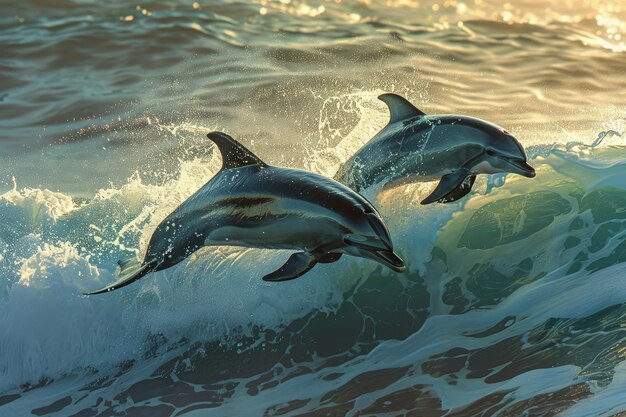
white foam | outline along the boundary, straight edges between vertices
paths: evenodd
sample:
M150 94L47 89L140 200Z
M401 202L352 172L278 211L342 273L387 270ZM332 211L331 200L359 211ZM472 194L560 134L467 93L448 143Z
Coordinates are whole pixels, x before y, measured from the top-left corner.
M559 417L585 417L589 416L600 417L610 417L626 411L626 361L622 361L614 369L615 374L612 381L607 387L596 389L594 395L580 401L570 408L561 413Z

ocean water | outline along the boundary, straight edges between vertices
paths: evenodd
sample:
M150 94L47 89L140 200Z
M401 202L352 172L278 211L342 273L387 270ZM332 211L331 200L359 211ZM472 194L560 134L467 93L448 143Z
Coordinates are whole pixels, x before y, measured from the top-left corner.
M21 2L0 1L0 415L5 416L619 416L626 415L626 25L626 3L617 0L545 1L532 0L402 1L157 1L28 0ZM117 259L142 254L157 223L219 170L220 158L206 139L207 131L220 129L239 139L268 163L309 169L329 176L388 121L387 109L376 95L390 91L404 95L426 113L459 113L487 119L505 128L522 141L538 174L534 180L512 175L479 176L471 195L454 204L419 205L435 184L413 184L381 192L365 191L383 215L409 271L399 275L366 260L344 257L335 264L321 265L297 280L275 285L259 278L279 266L290 253L225 247L202 249L182 263L113 293L90 297L80 295L114 281Z

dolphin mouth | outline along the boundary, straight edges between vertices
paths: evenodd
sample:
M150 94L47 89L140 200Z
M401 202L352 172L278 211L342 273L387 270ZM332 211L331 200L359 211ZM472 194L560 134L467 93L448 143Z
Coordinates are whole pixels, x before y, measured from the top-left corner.
M373 255L373 259L393 270L396 272L403 272L407 269L404 262L394 251L390 250L378 251L368 251L369 254Z
M537 175L535 169L524 160L518 159L507 159L507 162L511 165L516 168L513 172L529 178L533 178Z

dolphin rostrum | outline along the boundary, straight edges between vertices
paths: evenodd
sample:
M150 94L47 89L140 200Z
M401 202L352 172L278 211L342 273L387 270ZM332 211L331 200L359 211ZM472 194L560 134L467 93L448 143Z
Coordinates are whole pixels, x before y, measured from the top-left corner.
M525 150L516 138L502 128L481 119L458 115L427 115L402 97L388 92L378 97L388 106L391 115L389 123L352 157L342 165L335 176L336 180L358 191L373 185L388 187L410 182L440 180L435 190L420 203L424 204L456 201L470 192L477 174L489 174L505 172L515 173L531 178L536 175L534 168L528 164Z
M299 277L319 263L333 263L345 254L374 260L398 272L404 271L405 265L401 258L395 254L388 230L376 209L362 196L334 180L311 172L268 165L239 143L225 133L214 132L207 134L222 154L223 165L221 170L199 190L185 201L160 223L151 237L144 260L119 261L121 278L113 283L88 295L107 292L126 286L151 272L166 269L179 263L203 246L225 245L258 248L298 250L277 270L262 277L267 281L285 281Z

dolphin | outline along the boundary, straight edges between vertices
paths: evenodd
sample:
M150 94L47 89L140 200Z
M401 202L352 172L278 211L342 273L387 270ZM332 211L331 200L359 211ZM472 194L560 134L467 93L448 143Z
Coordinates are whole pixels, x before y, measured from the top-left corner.
M160 223L151 237L144 259L140 262L136 259L119 261L121 279L88 295L103 293L124 287L151 272L171 268L203 246L225 245L258 248L298 250L279 269L262 277L266 281L284 281L298 278L319 263L333 263L345 254L374 260L400 273L405 270L404 261L394 252L390 235L384 221L372 204L359 194L332 179L306 171L268 165L231 137L221 132L210 132L207 137L219 148L223 162L221 170L199 190L180 205Z
M420 203L425 204L436 202L446 203L458 200L470 192L477 174L489 174L507 172L518 174L531 178L536 175L533 167L528 164L525 150L516 138L499 126L477 118L458 115L427 115L402 97L395 94L387 93L377 97L388 106L390 113L390 122L362 148L340 167L334 179L358 191L373 185L378 185L386 188L410 182L440 180L435 190Z

